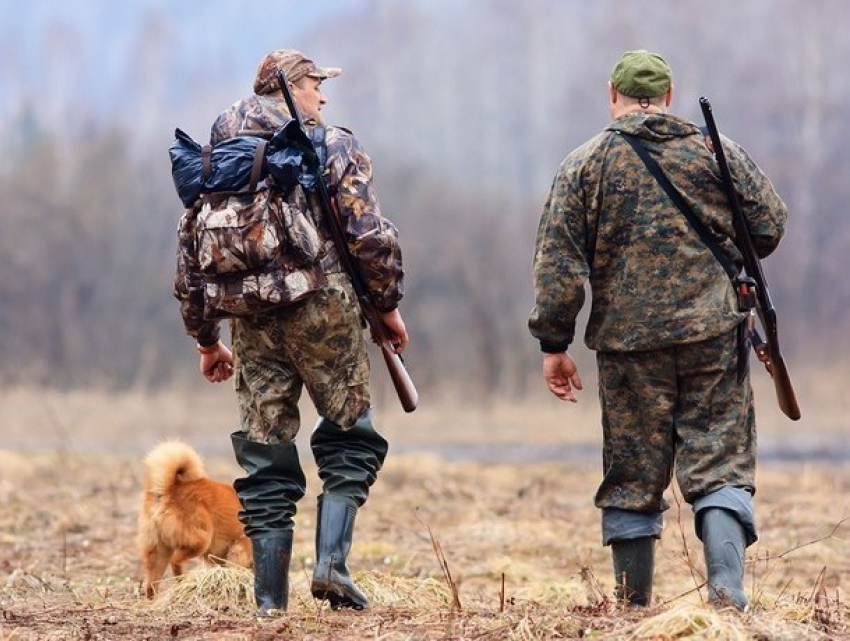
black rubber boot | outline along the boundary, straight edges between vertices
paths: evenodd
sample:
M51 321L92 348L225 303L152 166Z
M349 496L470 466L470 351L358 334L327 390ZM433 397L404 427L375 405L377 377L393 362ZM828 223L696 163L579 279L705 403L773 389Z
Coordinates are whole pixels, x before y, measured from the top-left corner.
M319 496L316 541L316 554L317 560L312 579L311 592L315 598L329 601L332 609L349 608L360 610L367 608L369 603L367 598L354 583L346 564L346 559L351 548L354 524L357 508L356 501L352 498L328 494Z
M635 539L611 542L616 588L616 596L619 601L626 601L633 606L646 606L651 604L655 551L655 537L642 537Z
M255 599L261 616L268 615L270 610L285 610L288 602L288 578L293 536L293 517L296 511L296 504L305 494L306 480L301 468L295 443L273 445L247 440L245 432L234 432L231 437L237 462L249 474L233 482L242 506L239 516L247 535L252 541L255 570Z
M713 508L705 511L702 520L702 537L704 548L710 604L719 608L731 606L742 611L747 609L748 599L743 589L745 549L746 545L745 530L732 512L721 508Z
M278 534L256 535L251 538L253 549L254 571L255 576L254 585L255 600L258 608L257 616L273 616L276 610L282 612L287 609L288 603L289 579L289 570L292 552L293 536L292 530Z

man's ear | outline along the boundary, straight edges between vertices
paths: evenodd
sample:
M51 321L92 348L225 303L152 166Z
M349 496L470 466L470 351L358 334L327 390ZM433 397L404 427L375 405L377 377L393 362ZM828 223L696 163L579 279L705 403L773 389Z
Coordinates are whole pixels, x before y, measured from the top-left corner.
M607 84L609 92L609 100L612 105L617 104L617 98L618 92L614 87L612 82L608 79Z
M665 94L665 107L670 107L670 106L672 102L673 91L674 87L672 83L671 84L666 93Z

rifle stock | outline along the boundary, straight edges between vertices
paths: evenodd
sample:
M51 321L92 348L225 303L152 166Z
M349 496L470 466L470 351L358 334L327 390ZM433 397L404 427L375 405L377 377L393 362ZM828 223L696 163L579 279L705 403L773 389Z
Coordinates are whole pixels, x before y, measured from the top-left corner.
M379 346L394 388L404 411L411 412L415 410L418 404L418 392L399 354L395 352L387 335L386 329L371 299L362 274L351 254L340 222L332 203L324 179L323 168L318 166L316 185L316 191L323 214L328 223L334 243L340 256L344 268L350 278L373 339ZM289 88L285 73L281 70L278 74L278 81L291 116L304 132L304 127L299 113ZM319 158L310 136L306 135L315 157Z
M770 363L768 369L773 379L778 403L781 411L794 421L802 417L789 372L779 346L776 311L771 300L766 280L738 199L719 133L713 115L711 104L707 98L701 97L699 101L716 159L721 172L725 192L733 213L733 222L736 235L736 245L742 254L745 272L756 282L756 291L758 302L757 311L760 322L765 332L765 340Z
M401 356L393 350L388 341L383 341L380 346L385 363L393 385L401 405L405 412L411 412L415 410L418 404L418 393L413 382L402 361Z
M387 335L386 329L377 311L368 296L359 297L360 305L370 330L373 340L379 347L392 383L404 411L411 412L415 410L418 404L418 392L411 378L404 365L401 355L395 352Z

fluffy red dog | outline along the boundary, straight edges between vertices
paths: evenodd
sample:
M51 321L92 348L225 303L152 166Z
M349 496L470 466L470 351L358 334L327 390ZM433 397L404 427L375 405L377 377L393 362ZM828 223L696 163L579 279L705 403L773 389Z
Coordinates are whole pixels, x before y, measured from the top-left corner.
M241 506L234 489L229 485L208 478L198 454L187 444L177 441L167 441L155 447L144 460L145 469L144 488L138 520L137 546L144 569L144 594L152 599L169 563L175 577L183 573L183 562L199 556L209 563L227 561L246 567L252 567L252 552L250 539L246 537L237 516Z

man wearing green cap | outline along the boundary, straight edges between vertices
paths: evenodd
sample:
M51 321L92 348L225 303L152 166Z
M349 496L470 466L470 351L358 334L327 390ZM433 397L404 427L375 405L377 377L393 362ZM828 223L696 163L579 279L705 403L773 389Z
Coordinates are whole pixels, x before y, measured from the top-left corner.
M704 545L710 601L716 605L748 606L743 589L744 549L757 539L752 496L755 491L755 428L752 393L746 369L739 367L737 329L748 315L740 310L730 275L636 152L640 144L706 227L730 265L740 270L741 257L733 242L732 218L717 166L698 126L668 113L674 91L671 69L660 55L641 50L625 52L614 67L607 87L612 123L567 156L560 166L539 223L534 260L535 306L528 321L531 334L541 343L545 382L556 397L573 402L583 385L569 351L588 279L593 297L584 340L597 354L603 433L603 477L594 502L601 509L603 545L612 547L617 596L633 605L651 604L655 540L660 538L667 503L662 496L675 474L684 498L694 509L696 532ZM740 145L724 138L724 146L754 243L761 258L770 254L783 236L788 211L767 178Z
M175 289L187 332L197 340L201 372L212 383L234 376L242 426L230 436L236 459L247 475L233 483L243 508L238 515L253 546L255 599L261 615L286 610L296 504L305 495L306 483L295 441L300 429L299 400L305 387L320 417L309 441L322 483L316 526L316 561L311 586L313 597L329 601L332 608L364 609L369 605L366 595L356 586L345 563L352 545L355 514L367 499L388 452L388 443L375 427L369 387L370 367L359 304L315 195L295 189L298 210L308 213L323 248L319 252L321 280L302 284L309 292L295 303L261 314L230 319L233 353L219 338L219 322L204 317L205 288L192 252L194 237L191 216L183 216ZM224 110L212 125L211 145L242 135L268 137L291 119L280 84L279 73L284 71L295 105L312 137L323 140L326 148L325 173L334 207L373 302L397 353L403 352L409 338L398 308L404 289L404 274L397 228L382 214L372 181L372 162L349 130L332 126L322 129L323 80L341 75L338 68L318 66L297 49L278 49L263 57L253 81L253 94Z

